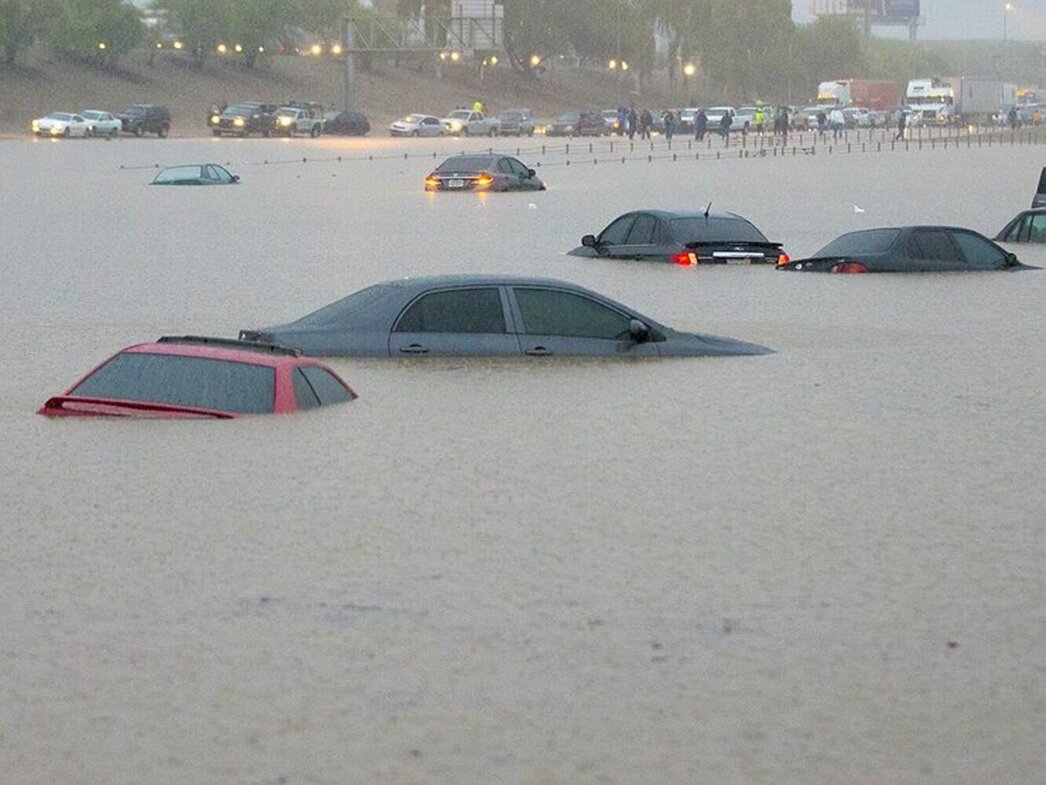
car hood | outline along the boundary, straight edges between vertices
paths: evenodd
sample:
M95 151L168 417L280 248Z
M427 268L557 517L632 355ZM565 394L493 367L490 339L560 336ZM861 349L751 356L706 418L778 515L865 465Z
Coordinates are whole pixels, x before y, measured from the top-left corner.
M659 353L663 356L750 356L774 354L775 350L764 346L737 339L700 333L687 333L668 328L660 328L666 340L658 344Z

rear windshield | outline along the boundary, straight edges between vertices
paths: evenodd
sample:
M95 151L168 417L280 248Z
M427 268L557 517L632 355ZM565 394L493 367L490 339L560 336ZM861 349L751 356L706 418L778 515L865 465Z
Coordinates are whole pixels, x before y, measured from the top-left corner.
M858 254L884 253L890 248L900 233L899 229L877 229L845 234L835 239L815 254L816 257L839 256Z
M197 166L183 166L181 167L173 167L162 171L155 177L154 182L159 183L190 179L196 179L201 177L201 167Z
M295 326L314 327L336 325L348 316L356 315L366 310L375 304L380 302L395 290L396 284L375 284L374 285L358 291L302 317L294 322Z
M494 165L494 160L489 157L471 156L459 156L448 159L439 165L436 171L477 171L488 169Z
M764 243L769 241L756 227L747 221L739 218L709 217L697 216L699 217L676 218L671 220L673 234L677 241L684 243L711 241L752 242Z
M72 392L73 396L106 398L178 405L249 414L272 412L274 407L275 371L272 367L198 357L128 352L123 352L115 357L78 385Z

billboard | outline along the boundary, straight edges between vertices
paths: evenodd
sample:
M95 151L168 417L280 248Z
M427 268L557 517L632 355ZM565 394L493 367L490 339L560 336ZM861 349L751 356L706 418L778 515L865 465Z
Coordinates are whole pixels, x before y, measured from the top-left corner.
M885 23L896 22L905 22L920 15L920 0L818 0L813 5L814 13L819 15L826 14L834 14L867 15L877 22Z

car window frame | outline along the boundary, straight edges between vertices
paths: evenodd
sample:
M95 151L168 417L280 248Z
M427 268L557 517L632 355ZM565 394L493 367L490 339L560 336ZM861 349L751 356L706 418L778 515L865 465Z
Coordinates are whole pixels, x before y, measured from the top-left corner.
M923 252L922 246L919 240L919 235L936 234L942 234L952 250L953 258L947 258L924 256L911 256L910 249L906 249L908 257L917 261L968 264L959 248L951 237L948 229L937 227L914 228L909 236L909 242L914 242L919 251Z
M957 228L948 231L947 233L953 245L959 253L961 258L960 261L965 264L981 269L992 269L990 268L984 268L978 263L972 261L966 257L966 252L955 238L960 235L966 235L971 237L978 241L985 243L998 254L997 265L998 269L1004 267L1007 259L1007 252L991 240L971 230Z
M624 245L627 240L636 217L640 213L634 212L630 212L613 219L596 237L597 245L604 246L604 245L615 246ZM623 233L621 242L615 243L609 243L602 239L607 231L613 226L618 223L627 220L630 222L627 229Z
M640 245L654 245L657 243L658 231L658 217L652 213L644 212L640 212L635 214L635 219L626 236L625 245L631 246ZM642 242L634 242L632 235L636 228L636 226L641 219L649 219L652 223L646 241Z
M390 335L395 334L456 335L495 335L512 334L514 326L510 317L510 304L503 286L496 284L489 284L476 283L450 286L444 286L428 288L418 293L408 301L395 317L389 330ZM468 332L464 333L443 331L400 331L398 328L406 314L418 303L427 296L457 291L477 290L495 290L499 297L504 325L503 331L495 333L487 332Z
M292 369L291 378L291 384L294 394L298 411L305 411L321 407L323 405L311 383L302 371L302 366L298 366ZM311 403L303 403L302 396L298 393L300 388L308 392L311 397Z
M588 292L579 291L569 288L536 284L522 283L507 286L509 298L513 316L515 332L522 341L525 337L537 335L549 335L559 338L578 340L621 341L625 338L609 338L589 336L576 336L557 333L553 334L541 333L528 333L522 307L516 295L516 290L534 290L575 296L589 301L605 308L621 316L630 324L632 320L641 318L620 306Z

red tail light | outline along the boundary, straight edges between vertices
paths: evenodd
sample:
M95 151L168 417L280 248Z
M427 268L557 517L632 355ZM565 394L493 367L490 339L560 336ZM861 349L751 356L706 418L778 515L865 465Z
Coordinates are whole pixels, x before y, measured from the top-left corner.
M836 273L867 273L868 271L866 266L860 263L854 262L841 262L832 266L829 270L829 272Z
M696 254L693 252L680 252L672 257L671 261L675 264L683 266L692 266L698 263Z
M784 265L790 263L790 258L787 254L781 253L778 257L777 261L777 265Z

